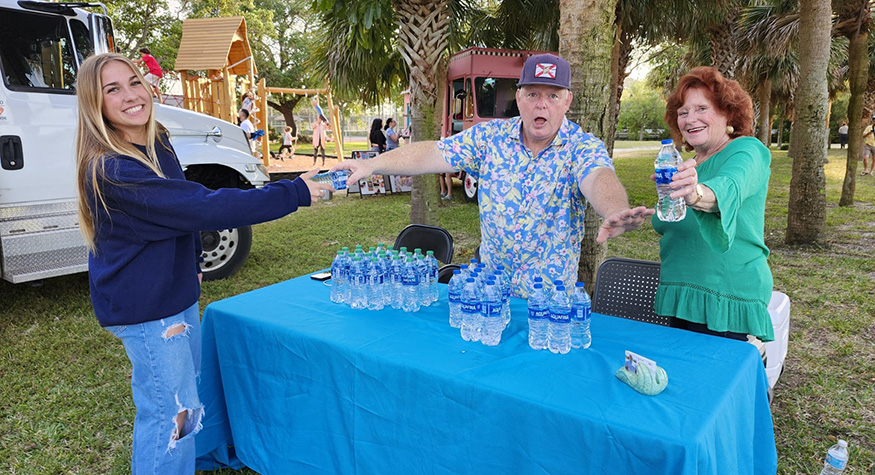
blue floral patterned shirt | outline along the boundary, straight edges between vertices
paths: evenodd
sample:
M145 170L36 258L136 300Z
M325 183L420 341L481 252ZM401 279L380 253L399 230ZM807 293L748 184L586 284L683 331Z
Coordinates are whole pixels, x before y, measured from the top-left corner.
M540 276L547 282L562 280L566 286L576 283L581 241L584 231L584 213L586 202L578 186L588 174L600 167L614 168L602 141L585 132L576 124L565 119L552 143L535 157L522 142L520 117L484 122L440 141L438 146L447 162L457 170L463 170L479 180L479 204L481 228L481 258L491 269L503 264L509 273L514 294L527 299L533 277Z

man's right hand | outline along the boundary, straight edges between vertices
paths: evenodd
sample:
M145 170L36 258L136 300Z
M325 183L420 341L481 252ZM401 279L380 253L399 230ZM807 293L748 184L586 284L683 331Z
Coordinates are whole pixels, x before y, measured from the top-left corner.
M374 174L372 165L373 163L373 159L360 160L347 159L340 162L331 167L330 171L345 170L350 171L350 176L347 181L347 185L350 186L356 183L360 180L368 177Z

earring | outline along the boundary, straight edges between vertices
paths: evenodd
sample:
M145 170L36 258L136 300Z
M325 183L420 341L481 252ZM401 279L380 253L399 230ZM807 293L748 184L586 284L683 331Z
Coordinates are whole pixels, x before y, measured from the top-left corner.
M726 131L727 135L731 135L734 131L735 130L733 126L729 125L726 127Z

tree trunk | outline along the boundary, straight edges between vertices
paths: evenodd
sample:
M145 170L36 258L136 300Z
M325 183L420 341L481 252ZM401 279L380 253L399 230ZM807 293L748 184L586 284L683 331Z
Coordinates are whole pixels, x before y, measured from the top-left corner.
M569 119L577 123L585 130L603 139L607 137L609 126L611 95L611 61L615 35L615 14L616 0L595 0L588 2L572 0L560 0L559 52L569 63L573 72L571 86L574 97L569 113ZM587 290L592 294L597 268L606 255L606 245L597 243L596 238L602 220L588 203L585 213L585 233L581 245L581 252L578 271L578 279L586 283Z
M284 118L285 123L292 128L292 136L296 136L298 132L298 128L294 116L294 110L298 103L302 100L304 96L292 95L290 99L279 103L271 101L267 101L268 105L282 114Z
M800 68L795 110L796 114L791 140L796 142L791 181L788 211L788 225L785 240L787 244L804 244L821 242L824 238L826 211L825 180L823 165L826 155L826 129L824 125L828 101L827 72L829 57L831 17L832 13L830 0L800 0L799 50Z
M843 181L842 190L839 206L853 206L854 201L857 161L861 154L864 142L862 136L864 124L868 122L868 118L864 111L865 96L868 80L868 34L865 30L849 37L849 85L851 94L849 99L848 110L849 125L846 173Z
M726 13L722 23L713 26L708 29L710 49L710 54L712 65L716 68L727 78L734 79L735 70L737 62L737 30L738 26L736 23L739 13L738 6L732 11Z
M436 78L438 74L439 64L447 46L450 13L447 0L405 0L396 2L400 52L409 67L410 80L412 126L411 141L438 139L435 133L435 112L439 107L437 100L438 95ZM410 223L439 225L438 211L440 201L438 184L433 175L414 176L411 197Z
M617 40L612 48L611 69L611 91L613 91L614 97L610 104L607 133L603 139L609 155L613 155L614 143L617 131L617 126L622 96L624 89L624 81L628 75L627 68L633 50L632 39L632 35L624 31L620 31L621 26L618 25Z
M763 78L759 85L759 140L767 147L769 147L771 143L771 132L769 120L770 112L770 103L772 84L771 79Z

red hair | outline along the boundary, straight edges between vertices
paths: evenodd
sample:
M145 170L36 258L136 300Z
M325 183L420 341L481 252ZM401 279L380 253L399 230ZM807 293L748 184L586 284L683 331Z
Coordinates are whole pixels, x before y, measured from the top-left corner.
M733 126L734 130L729 136L733 139L742 136L751 136L753 132L753 112L752 101L749 95L740 85L737 81L725 78L716 68L708 66L701 66L692 69L680 79L677 86L667 100L666 109L664 120L677 142L682 142L682 137L677 120L677 111L684 104L686 93L692 89L700 89L708 100L727 118L727 125ZM686 150L692 150L692 146L686 145Z

